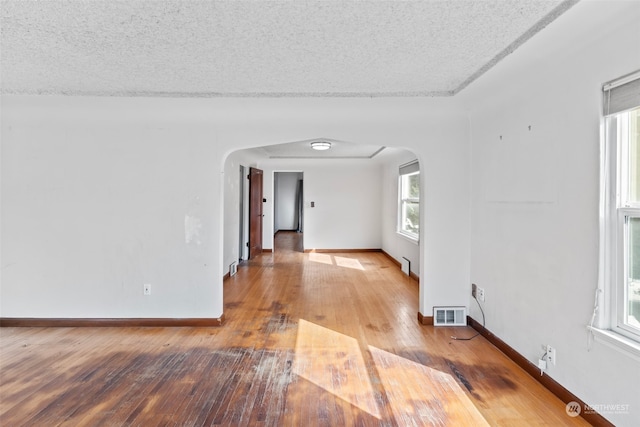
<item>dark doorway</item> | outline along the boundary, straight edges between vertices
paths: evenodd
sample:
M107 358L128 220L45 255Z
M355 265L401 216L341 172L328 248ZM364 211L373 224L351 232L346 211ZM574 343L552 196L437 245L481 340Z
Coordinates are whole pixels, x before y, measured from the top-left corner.
M256 168L250 168L249 179L249 260L262 253L263 206L263 171Z

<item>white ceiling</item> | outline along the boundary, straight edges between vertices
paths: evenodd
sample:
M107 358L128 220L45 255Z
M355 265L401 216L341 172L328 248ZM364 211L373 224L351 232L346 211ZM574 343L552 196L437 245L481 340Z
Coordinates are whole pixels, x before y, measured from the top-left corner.
M573 5L577 0L331 1L98 1L3 1L1 5L1 88L3 94L53 94L76 95L206 97L220 96L450 96L461 90Z
M311 140L298 141L262 147L261 148L267 157L281 159L293 158L297 159L310 158L318 159L319 158L334 159L338 158L343 159L372 159L385 150L384 146L356 143L327 138L316 138ZM311 143L315 141L331 142L331 149L322 151L315 150L311 148Z

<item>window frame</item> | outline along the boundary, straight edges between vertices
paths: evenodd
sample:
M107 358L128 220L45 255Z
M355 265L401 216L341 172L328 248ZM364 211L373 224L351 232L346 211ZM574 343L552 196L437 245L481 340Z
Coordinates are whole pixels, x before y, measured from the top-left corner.
M640 200L631 202L630 189L630 161L632 157L630 149L632 127L630 123L631 117L626 116L632 111L640 107L615 115L616 126L616 144L618 152L618 190L617 213L618 228L617 232L618 250L621 259L618 267L620 274L619 279L615 283L615 309L616 317L614 325L616 332L640 342L640 328L628 324L629 296L629 282L631 275L629 262L630 234L630 223L633 218L640 218Z
M629 150L630 140L628 136L630 132L628 114L634 108L603 117L601 175L601 217L600 282L594 310L594 321L591 325L592 330L606 342L614 344L638 356L640 352L640 329L628 324L628 297L627 299L629 272L629 226L631 218L640 218L640 201L633 202L629 201L629 167L630 155ZM600 303L604 309L597 314Z
M415 233L404 228L406 205L409 203L417 203L420 210L420 195L416 198L410 197L403 197L404 180L411 176L417 175L420 176L420 170L419 170L408 173L400 173L398 179L398 205L397 226L396 230L398 234L418 244L420 237L420 227L418 223L418 233ZM420 187L420 180L418 177L418 184Z

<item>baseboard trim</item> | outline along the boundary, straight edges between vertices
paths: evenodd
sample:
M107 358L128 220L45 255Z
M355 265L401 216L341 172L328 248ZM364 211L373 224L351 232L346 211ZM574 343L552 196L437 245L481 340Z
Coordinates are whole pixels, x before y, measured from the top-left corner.
M0 327L201 327L222 326L224 322L224 314L218 318L5 318L0 318Z
M380 249L368 249L363 249L305 249L304 252L307 253L363 253L380 252L384 252Z
M380 251L393 263L399 268L401 267L401 263L387 252L383 250Z
M418 322L423 325L432 325L434 324L434 320L433 316L425 316L420 312L417 313Z
M401 268L401 263L388 253L386 251L382 250L380 251L392 262L399 268ZM409 276L413 279L419 282L420 280L419 276L415 273L410 271L410 272Z
M578 403L583 410L586 407L584 402L545 373L541 377L539 368L522 355L475 320L467 315L467 324L473 328L520 367L557 397L565 403L574 402ZM601 415L597 413L586 413L582 411L580 416L594 426L600 426L613 427L614 425Z

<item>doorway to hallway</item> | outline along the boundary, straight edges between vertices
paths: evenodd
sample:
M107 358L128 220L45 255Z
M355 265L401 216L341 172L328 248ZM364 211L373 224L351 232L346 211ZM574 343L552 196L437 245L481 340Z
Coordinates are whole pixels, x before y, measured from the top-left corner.
M288 171L284 172L276 171L274 175L273 183L274 205L273 227L274 233L274 250L284 249L299 252L304 252L303 236L304 226L304 214L303 189L304 185L303 172L294 172ZM276 238L280 235L280 239ZM281 249L280 245L284 245Z
M285 252L304 252L303 243L303 234L295 231L278 231L274 238L274 250L280 253Z

